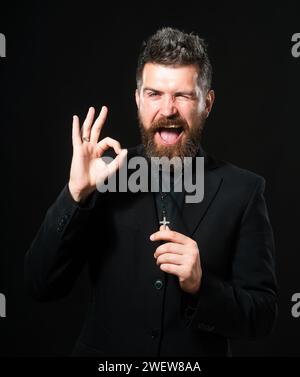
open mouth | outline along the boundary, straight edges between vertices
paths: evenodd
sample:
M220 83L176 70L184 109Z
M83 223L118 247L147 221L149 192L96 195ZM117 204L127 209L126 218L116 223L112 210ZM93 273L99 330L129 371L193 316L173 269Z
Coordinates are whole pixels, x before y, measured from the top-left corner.
M172 145L177 143L183 133L183 127L174 125L173 125L166 127L162 127L158 129L157 133L159 136L160 140L163 144Z

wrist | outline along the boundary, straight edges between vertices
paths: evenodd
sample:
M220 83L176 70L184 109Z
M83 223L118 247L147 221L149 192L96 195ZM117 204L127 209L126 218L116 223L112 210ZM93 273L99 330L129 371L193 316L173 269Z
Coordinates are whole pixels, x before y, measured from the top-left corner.
M191 289L189 293L190 293L190 295L194 297L197 296L198 292L199 293L201 285L201 280L202 280L200 277L200 281L192 288L194 289Z
M79 204L83 204L92 192L94 190L88 190L90 191L84 190L77 190L73 187L71 182L69 180L68 187L69 191L71 196L72 196L73 200Z

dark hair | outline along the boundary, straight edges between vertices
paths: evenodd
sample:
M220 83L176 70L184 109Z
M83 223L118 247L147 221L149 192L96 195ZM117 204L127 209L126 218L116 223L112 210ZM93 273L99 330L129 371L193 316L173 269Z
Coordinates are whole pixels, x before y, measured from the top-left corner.
M201 88L206 92L210 89L212 77L212 69L207 52L207 43L197 35L192 33L188 34L177 29L167 27L159 30L146 41L143 42L141 51L138 60L136 75L137 87L140 89L143 69L146 63L155 63L170 66L196 65L199 69L199 83Z

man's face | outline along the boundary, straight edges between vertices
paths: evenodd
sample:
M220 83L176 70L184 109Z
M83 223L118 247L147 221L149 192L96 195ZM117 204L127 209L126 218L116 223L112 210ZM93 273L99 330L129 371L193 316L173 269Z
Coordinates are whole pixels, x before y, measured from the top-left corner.
M166 66L158 64L148 63L144 66L142 77L142 83L140 90L136 90L136 99L138 110L139 123L142 139L146 152L149 157L155 156L159 157L166 156L169 158L176 156L194 156L199 148L201 132L208 114L211 106L207 106L206 101L198 84L198 72L197 67L193 65L174 67Z

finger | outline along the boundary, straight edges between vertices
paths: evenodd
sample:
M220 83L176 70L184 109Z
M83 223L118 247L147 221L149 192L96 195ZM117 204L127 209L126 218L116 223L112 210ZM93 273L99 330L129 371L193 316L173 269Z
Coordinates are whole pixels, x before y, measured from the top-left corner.
M160 230L170 230L169 226L167 224L166 226L162 225L160 226Z
M166 229L167 230L161 230L152 234L150 237L150 240L153 241L162 240L169 241L182 244L186 244L193 241L192 239L178 232Z
M165 272L168 273L169 273L178 277L180 277L182 273L182 266L176 265L174 264L164 263L160 265L160 269Z
M183 259L181 255L170 253L166 253L159 256L156 261L156 264L159 265L166 263L170 264L181 265L183 264Z
M88 111L87 115L85 119L81 130L82 138L86 138L90 139L90 137L91 129L95 113L95 111L94 107L90 107Z
M182 244L170 242L167 242L157 248L154 254L155 259L156 258L161 255L165 253L171 253L180 254L180 255L184 254L184 246Z
M80 126L79 119L77 115L75 115L73 116L72 133L72 141L73 147L80 146L82 145L82 142L80 130Z
M120 143L116 140L109 137L107 137L103 139L98 143L95 151L97 156L100 157L101 157L104 152L111 147L113 148L116 154L118 154L122 151Z
M99 115L95 121L94 125L92 127L90 138L91 141L95 143L97 143L103 126L107 117L108 112L108 108L106 106L102 106L101 110L99 114Z
M125 160L127 153L127 149L123 149L120 153L120 154L116 156L116 157L113 161L108 164L109 174L110 175L114 174L118 169L120 169L125 161Z

